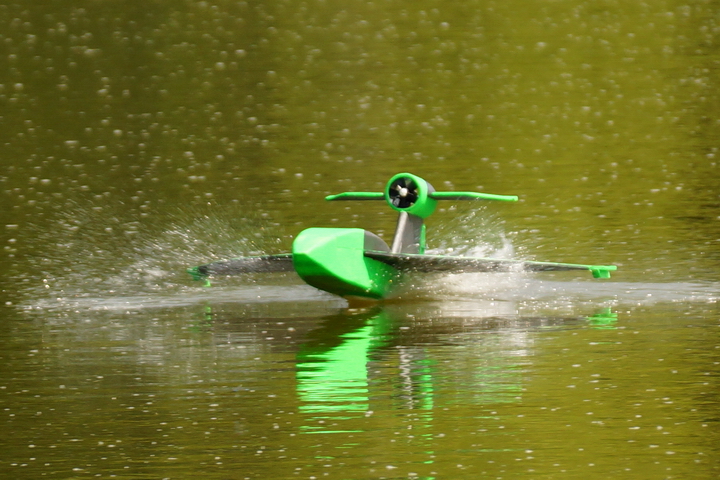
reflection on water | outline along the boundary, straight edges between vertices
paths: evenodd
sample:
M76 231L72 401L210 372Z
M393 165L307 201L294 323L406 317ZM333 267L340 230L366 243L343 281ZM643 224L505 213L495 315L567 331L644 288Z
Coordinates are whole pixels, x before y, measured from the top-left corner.
M198 287L196 300L182 292L183 300L134 305L135 297L105 309L92 309L92 302L17 312L27 321L5 332L2 377L3 420L14 436L5 451L4 472L56 477L128 472L147 477L185 477L199 472L216 479L241 473L250 478L310 476L431 478L450 474L455 478L516 476L536 472L579 475L592 465L598 479L624 471L657 473L713 470L716 371L710 368L703 338L717 323L708 322L714 303L621 303L609 310L603 298L587 299L574 307L540 301L470 300L396 302L368 310L346 310L336 303L298 297L293 302L226 302ZM671 320L683 317L688 325ZM233 290L220 288L226 297Z
M310 341L303 344L298 354L297 375L299 396L305 404L300 407L303 412L369 412L369 398L368 369L369 355L382 346L383 332L387 332L389 326L387 317L381 314L368 316L354 317L340 316L326 319L321 329L315 330L309 334Z
M336 422L361 419L373 414L373 400L379 396L377 389L379 375L394 375L394 389L398 409L410 413L420 410L431 411L433 407L433 388L432 361L427 359L423 348L395 345L397 322L383 309L374 309L373 311L352 316L338 315L325 319L321 327L308 334L309 341L300 346L297 366L298 394L303 403L299 408L301 412L315 414L308 418L308 425L302 427L304 433L338 433ZM397 365L380 366L383 348L398 348ZM432 417L431 413L426 412L416 417L424 424L414 423L414 429L429 428ZM352 422L362 426L366 422Z
M305 433L336 433L349 431L337 429L343 424L364 425L356 420L373 414L373 401L382 397L382 390L378 387L389 380L393 393L393 409L406 414L418 411L427 411L420 416L426 423L421 428L429 428L432 421L432 411L436 405L434 390L434 383L447 383L452 375L467 388L464 404L487 405L520 401L523 388L523 360L533 355L533 335L525 330L577 322L581 319L500 317L493 320L482 319L484 332L498 329L491 342L469 343L464 347L462 379L455 373L450 373L434 356L431 348L404 343L400 332L409 328L387 309L376 308L364 313L334 315L324 319L320 327L308 333L306 342L300 345L297 356L297 386L301 412L315 415L308 417L309 424L302 427ZM618 315L606 308L584 320L594 328L614 328ZM451 343L463 341L453 337Z
M617 323L618 317L617 313L613 313L608 307L607 309L603 309L599 312L589 317L589 324L595 328L602 329L612 329L616 328L615 324Z

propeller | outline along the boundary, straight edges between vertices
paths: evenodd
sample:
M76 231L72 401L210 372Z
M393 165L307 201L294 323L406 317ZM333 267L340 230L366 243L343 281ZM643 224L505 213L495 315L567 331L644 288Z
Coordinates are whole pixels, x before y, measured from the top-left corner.
M406 209L412 206L418 200L419 192L417 183L410 177L406 177L402 176L395 179L389 187L388 192L392 205L398 208Z

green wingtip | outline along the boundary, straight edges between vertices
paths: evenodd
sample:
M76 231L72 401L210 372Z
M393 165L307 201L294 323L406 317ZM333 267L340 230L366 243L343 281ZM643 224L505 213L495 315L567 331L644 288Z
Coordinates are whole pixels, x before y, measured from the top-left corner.
M193 280L202 280L206 277L199 271L199 267L194 267L186 269L186 272L192 276Z
M195 267L189 268L186 270L191 276L194 281L202 281L205 287L211 286L210 281L207 276L200 272L199 267Z
M601 278L606 279L611 277L610 271L618 270L616 266L590 266L589 268L594 278Z

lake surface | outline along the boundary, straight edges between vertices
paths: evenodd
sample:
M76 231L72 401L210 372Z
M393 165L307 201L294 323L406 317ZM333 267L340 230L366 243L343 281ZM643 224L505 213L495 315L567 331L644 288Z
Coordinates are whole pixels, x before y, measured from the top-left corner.
M616 478L710 479L720 477L720 279L720 178L717 161L720 132L720 30L716 4L708 0L638 2L602 1L326 2L325 0L115 3L0 2L0 230L3 296L0 341L0 474L9 478L337 478L341 479ZM572 273L431 275L408 279L388 302L358 307L305 285L293 273L218 279L209 288L188 278L186 267L239 255L287 252L296 233L310 226L364 227L390 240L397 218L383 203L324 203L324 195L346 191L380 191L393 174L406 171L421 175L438 189L520 195L518 204L444 202L428 223L428 246L437 252L547 261L619 265L610 281Z

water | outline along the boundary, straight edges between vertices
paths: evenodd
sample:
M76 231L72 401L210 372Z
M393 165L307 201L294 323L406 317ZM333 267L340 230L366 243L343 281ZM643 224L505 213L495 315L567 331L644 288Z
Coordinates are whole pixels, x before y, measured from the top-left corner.
M718 424L718 237L718 62L716 13L711 2L514 2L354 2L152 2L141 7L0 2L4 69L0 73L0 230L3 302L0 359L0 474L17 478L467 478L718 478ZM619 265L609 282L574 273L446 275L407 279L394 298L377 305L357 306L306 286L293 273L218 280L209 289L187 277L185 267L238 255L285 252L298 232L310 226L364 226L390 239L396 216L381 203L322 203L325 195L349 190L380 191L390 176L403 170L423 176L439 190L473 190L521 196L518 204L442 204L428 223L430 249L442 253Z
M6 446L7 470L52 476L108 476L169 477L202 474L217 478L240 474L247 478L337 475L344 478L471 476L601 475L711 477L716 464L717 356L705 347L715 328L716 305L703 298L649 302L641 295L612 301L583 298L584 286L569 284L579 298L558 300L466 299L402 302L366 310L348 310L331 298L315 297L303 287L221 290L226 296L135 298L75 305L62 313L47 312L18 324L5 335L4 415L14 438ZM568 285L532 281L533 289L548 292ZM232 292L239 300L226 303ZM695 297L702 293L685 286Z

